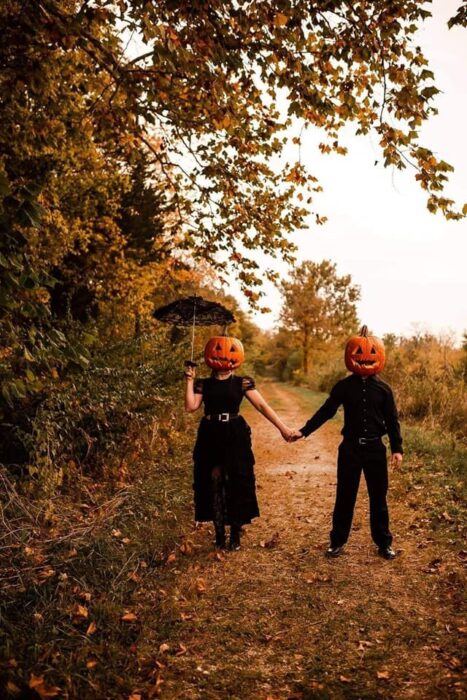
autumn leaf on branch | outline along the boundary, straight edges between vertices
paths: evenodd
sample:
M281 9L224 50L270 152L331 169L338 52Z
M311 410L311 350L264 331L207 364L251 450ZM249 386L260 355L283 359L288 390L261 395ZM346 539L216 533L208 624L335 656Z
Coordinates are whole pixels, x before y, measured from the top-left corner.
M323 131L322 151L346 154L337 136L344 125L353 124L358 134L377 133L386 167L411 168L427 195L428 209L454 219L464 215L449 197L442 195L451 167L418 141L421 127L437 111L433 101L438 91L425 57L413 38L429 14L422 4L410 2L351 3L338 0L281 6L280 12L269 3L235 4L227 0L212 4L127 3L97 7L61 3L56 0L26 1L21 16L9 2L0 13L10 54L19 61L6 61L4 124L7 174L18 180L23 174L19 147L37 163L48 154L47 168L43 167L44 195L40 204L58 226L56 202L64 201L62 191L58 198L51 181L62 167L64 151L69 153L81 178L85 178L84 164L108 168L109 183L124 185L124 174L133 171L140 180L134 192L146 206L159 201L161 215L155 223L174 235L157 237L157 256L174 250L208 261L220 273L233 267L243 287L260 286L260 275L251 264L252 282L239 276L254 250L291 261L294 250L288 235L304 227L310 212L309 194L316 186L316 175L302 170L297 178L283 168L282 157L292 124ZM117 248L154 254L150 237L138 235L137 217L130 206L113 229L119 202L106 184L110 218L103 236ZM22 99L20 88L9 89L24 80L48 117L48 123ZM24 126L20 145L11 137L18 118ZM450 24L464 24L465 9L462 5ZM98 142L108 161L99 163ZM118 225L123 226L127 240L119 238ZM231 256L241 249L242 264ZM140 185L150 177L152 189ZM256 305L261 291L249 298ZM66 201L75 197L69 186Z

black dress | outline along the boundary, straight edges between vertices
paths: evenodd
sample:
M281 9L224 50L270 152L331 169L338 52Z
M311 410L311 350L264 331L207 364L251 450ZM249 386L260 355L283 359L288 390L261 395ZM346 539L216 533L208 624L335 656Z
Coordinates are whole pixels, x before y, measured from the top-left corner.
M259 512L255 489L254 458L251 446L251 429L242 416L227 421L209 420L205 417L201 420L193 453L194 465L194 484L195 516L196 521L210 521L214 519L213 506L213 489L212 470L217 467L221 468L225 489L225 524L243 524L251 522L252 518L259 516ZM203 395L204 415L237 414L246 391L256 388L253 378L230 375L229 379L223 380L212 377L195 381L194 392Z

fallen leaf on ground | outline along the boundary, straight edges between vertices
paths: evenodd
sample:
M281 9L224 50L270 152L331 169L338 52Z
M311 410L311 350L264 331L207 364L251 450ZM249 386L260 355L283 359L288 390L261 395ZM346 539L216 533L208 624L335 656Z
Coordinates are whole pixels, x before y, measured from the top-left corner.
M305 582L308 583L324 582L328 582L331 580L329 576L323 575L315 572L311 572L305 575Z
M48 698L52 698L57 696L61 692L59 687L49 685L45 680L43 676L38 677L33 674L31 674L29 682L29 687L35 690L42 700L48 700Z
M73 616L75 620L80 621L87 618L89 613L87 608L78 604L73 610Z
M344 683L348 683L352 682L352 679L343 675L340 675L339 678L340 681Z
M427 568L423 570L427 573L437 573L441 564L442 564L442 559L440 558L436 558L429 563L427 567Z
M97 659L89 659L91 660L87 661L86 666L89 670L90 669L94 668L97 664Z
M447 659L447 663L450 668L454 669L458 669L462 667L462 663L460 659L454 656Z
M191 542L190 541L186 541L181 544L179 548L181 553L187 556L191 554L193 551L193 547Z
M95 633L97 629L97 626L95 622L93 620L89 625L86 631L87 636L88 635L91 635Z
M138 619L136 614L132 612L128 611L126 611L121 618L122 621L131 622L135 621Z
M160 645L159 650L160 653L164 653L168 652L170 648L169 644L165 643L164 643Z
M112 535L117 538L121 537L122 533L121 531L117 529L113 529L112 531Z
M217 551L212 551L208 553L207 558L211 560L218 561L224 561L225 557L224 556L221 552Z
M38 573L38 578L42 580L45 580L49 578L55 574L55 570L50 567L49 567L42 570Z
M187 653L187 647L181 643L179 643L179 649L176 653L175 655L177 656L181 656Z
M377 678L381 680L388 680L390 676L389 671L383 670L381 671L377 671Z
M164 681L163 681L162 677L158 674L155 685L151 687L148 691L148 698L150 699L154 697L159 696L161 692L161 687Z
M199 594L203 594L206 592L207 588L205 580L202 578L198 578L196 581L196 589L198 593Z
M176 561L176 554L177 553L173 552L172 553L171 552L167 558L166 563L171 563L175 561Z
M365 640L359 640L358 643L358 651L365 651L366 649L367 648L373 646L373 643Z
M279 532L275 532L270 540L266 541L262 541L260 542L260 546L264 548L272 548L276 547L279 541L280 537Z
M311 680L309 684L311 689L323 689L325 685L315 680Z

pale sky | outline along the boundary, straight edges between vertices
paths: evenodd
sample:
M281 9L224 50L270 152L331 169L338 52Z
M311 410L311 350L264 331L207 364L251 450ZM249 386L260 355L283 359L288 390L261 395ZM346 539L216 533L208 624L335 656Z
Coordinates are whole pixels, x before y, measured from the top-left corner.
M421 190L409 170L401 172L374 165L375 160L382 160L376 137L356 137L350 127L339 141L350 149L347 156L321 155L316 146L324 137L319 131L310 132L302 148L302 159L319 178L325 192L317 196L316 209L330 220L323 226L316 226L310 216L310 229L293 236L298 248L298 258L319 261L327 257L336 263L339 274L351 274L354 282L361 286L361 300L358 308L360 318L376 333L410 334L414 324L436 333L452 330L459 336L467 327L467 221L445 221L441 214L433 215L426 210L426 193ZM446 23L460 4L460 0L434 0L432 7L433 15L418 34L418 40L435 73L436 85L442 92L435 98L439 113L423 129L421 142L456 168L445 194L462 205L467 199L467 141L466 137L467 107L467 30L462 28L448 29ZM267 285L265 304L276 311L267 315L255 314L254 321L262 327L271 328L275 324L280 303L280 293L271 285ZM275 263L282 276L287 275L287 266ZM290 160L295 160L295 154L290 150Z

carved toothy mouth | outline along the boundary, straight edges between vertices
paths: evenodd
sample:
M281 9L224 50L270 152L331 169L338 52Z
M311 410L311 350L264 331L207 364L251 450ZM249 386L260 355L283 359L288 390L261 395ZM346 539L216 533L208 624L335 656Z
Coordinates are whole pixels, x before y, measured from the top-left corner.
M354 362L360 366L372 366L376 364L376 361L374 360L354 360Z

